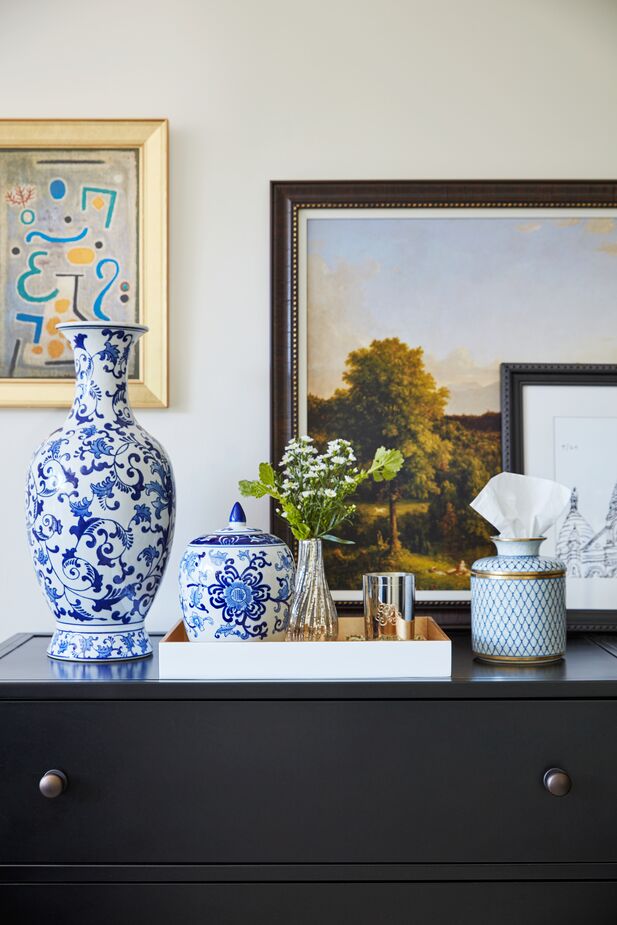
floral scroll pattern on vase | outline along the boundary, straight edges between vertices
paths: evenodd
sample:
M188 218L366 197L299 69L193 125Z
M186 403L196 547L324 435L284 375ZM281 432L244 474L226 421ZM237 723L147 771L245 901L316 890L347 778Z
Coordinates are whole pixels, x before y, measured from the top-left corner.
M99 660L133 658L152 652L143 623L162 579L173 535L175 496L172 468L164 449L136 422L126 396L126 371L133 340L145 331L144 327L77 324L62 328L74 349L77 381L74 405L63 427L53 433L37 450L30 466L27 489L27 534L37 577L57 622L48 653L56 658L75 660Z

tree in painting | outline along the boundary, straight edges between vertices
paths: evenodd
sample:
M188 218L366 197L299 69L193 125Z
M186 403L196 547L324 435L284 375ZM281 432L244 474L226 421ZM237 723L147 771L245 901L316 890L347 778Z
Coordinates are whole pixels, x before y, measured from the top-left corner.
M327 399L309 395L309 430L320 444L340 435L352 441L364 464L375 445L386 444L399 448L406 459L397 481L363 488L357 521L348 538L356 540L356 546L328 551L329 578L336 588L356 585L366 569L413 570L417 574L419 587L465 588L469 577L468 560L485 551L488 537L486 524L468 507L467 502L499 468L499 415L446 416L448 389L439 386L425 366L422 347L410 347L395 337L377 340L348 354L342 386Z

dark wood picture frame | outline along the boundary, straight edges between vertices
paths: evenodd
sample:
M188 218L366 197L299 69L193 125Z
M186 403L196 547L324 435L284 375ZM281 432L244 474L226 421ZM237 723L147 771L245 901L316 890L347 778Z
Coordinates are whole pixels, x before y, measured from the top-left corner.
M504 363L500 366L501 374L502 454L502 463L504 471L524 474L524 435L523 392L525 387L530 385L553 386L617 386L617 364L538 364ZM568 611L568 627L573 630L598 631L617 631L617 610Z
M444 207L451 208L617 208L617 180L580 181L516 180L490 181L473 180L451 181L374 180L370 181L272 181L271 192L271 459L275 463L281 458L285 445L298 431L298 386L299 378L298 335L298 303L299 215L302 208L379 209ZM462 600L422 601L421 608L447 626L465 626L469 624L469 602ZM293 543L288 526L276 515L273 504L271 510L272 530ZM358 602L338 602L339 606L349 610L360 608Z

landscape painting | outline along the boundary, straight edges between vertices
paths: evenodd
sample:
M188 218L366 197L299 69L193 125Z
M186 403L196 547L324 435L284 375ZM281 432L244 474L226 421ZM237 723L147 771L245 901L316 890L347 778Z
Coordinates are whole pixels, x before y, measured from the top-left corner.
M617 286L617 221L612 213L576 210L427 210L422 216L409 209L329 209L306 209L300 228L300 353L304 360L300 424L321 444L337 436L352 440L362 464L368 462L377 446L400 447L407 461L394 482L363 486L356 518L343 535L355 545L327 546L327 574L332 589L358 591L364 571L414 571L419 590L465 594L473 560L494 550L489 538L494 531L468 504L501 466L499 367L502 362L553 363L616 363L617 333L614 321Z
M136 149L39 148L35 149L0 149L0 291L2 295L0 314L0 379L71 378L74 360L68 343L55 328L60 322L81 320L122 322L139 320L138 261L139 200L138 153ZM130 375L137 375L138 355L135 350Z

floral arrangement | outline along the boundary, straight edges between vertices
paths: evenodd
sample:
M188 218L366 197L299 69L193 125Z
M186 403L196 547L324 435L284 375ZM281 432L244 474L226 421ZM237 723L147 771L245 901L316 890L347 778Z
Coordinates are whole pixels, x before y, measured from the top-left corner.
M269 463L260 463L258 481L239 481L241 495L259 498L268 495L280 503L277 512L287 520L295 538L301 540L317 538L344 543L352 542L333 535L331 531L352 518L357 506L349 500L361 483L370 477L376 482L392 480L400 469L404 460L401 451L379 447L368 469L359 469L351 443L343 439L330 440L324 453L319 453L311 437L301 436L288 442L277 472Z

